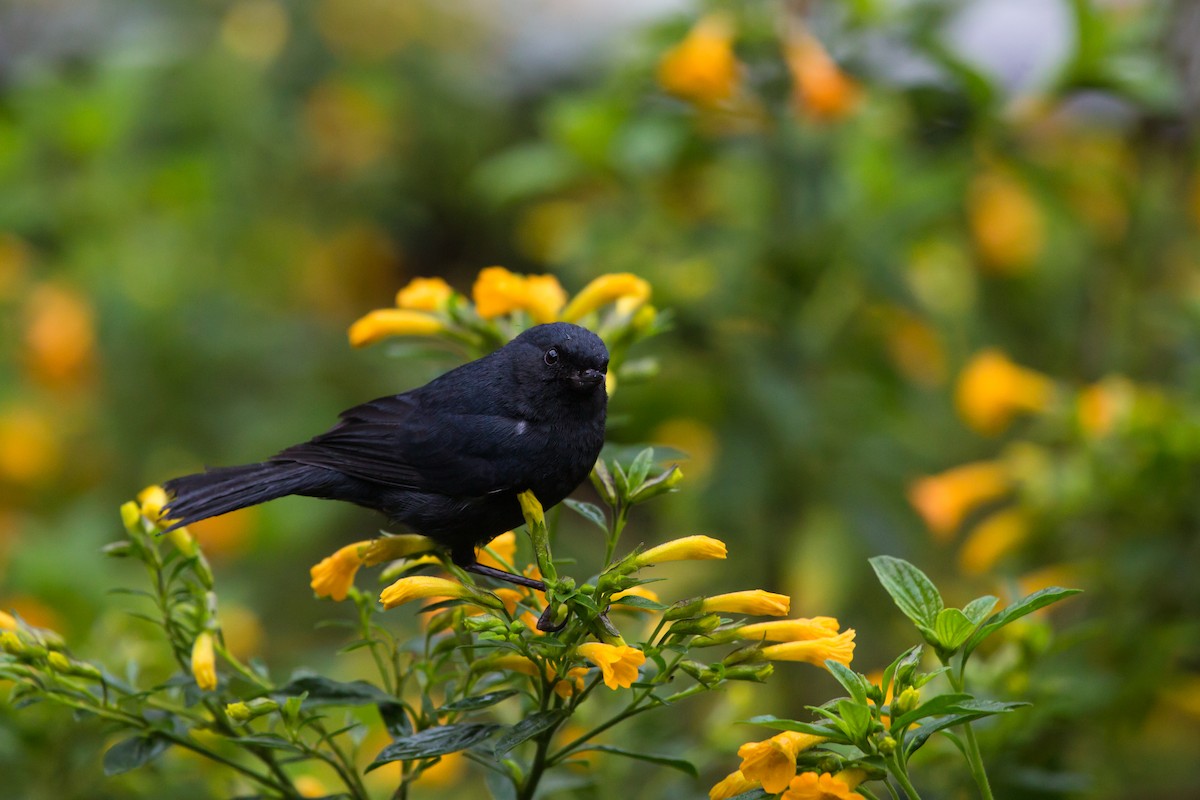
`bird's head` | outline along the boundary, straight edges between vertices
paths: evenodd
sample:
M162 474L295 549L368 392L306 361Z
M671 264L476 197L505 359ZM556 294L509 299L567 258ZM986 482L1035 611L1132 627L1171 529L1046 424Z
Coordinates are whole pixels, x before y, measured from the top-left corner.
M609 360L608 350L599 336L587 329L570 323L558 322L534 326L522 333L508 345L519 352L520 371L524 380L537 380L582 394L604 393L605 378Z

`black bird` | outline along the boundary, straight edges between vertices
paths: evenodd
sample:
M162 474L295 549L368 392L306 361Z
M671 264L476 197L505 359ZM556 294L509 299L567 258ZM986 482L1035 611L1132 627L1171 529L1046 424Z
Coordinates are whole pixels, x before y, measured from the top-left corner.
M524 521L517 494L530 489L547 509L561 501L586 478L597 459L604 440L607 395L604 382L609 358L605 344L593 332L567 322L533 326L493 353L455 369L414 390L368 402L345 411L332 429L257 464L212 469L165 482L164 487L171 497L165 515L179 526L287 495L298 495L346 501L383 512L389 519L448 547L455 564L476 573L543 590L544 583L477 564L474 549Z

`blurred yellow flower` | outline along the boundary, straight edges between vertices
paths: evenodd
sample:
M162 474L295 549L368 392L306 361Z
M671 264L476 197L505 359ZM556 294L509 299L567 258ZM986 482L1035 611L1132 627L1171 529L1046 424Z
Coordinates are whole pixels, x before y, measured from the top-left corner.
M1116 426L1128 417L1133 408L1137 387L1128 379L1119 375L1111 375L1092 385L1087 387L1080 392L1076 402L1077 417L1083 433L1090 438L1103 438L1112 432Z
M366 542L357 543L361 548L359 553L363 564L367 566L374 566L389 561L405 558L412 555L433 550L436 546L435 542L430 538L417 534L400 534L394 535L382 536Z
M808 772L795 776L780 800L864 800L863 795L853 791L866 777L866 772L858 768L840 771L835 775Z
M508 531L491 540L485 547L480 549L477 555L477 562L483 565L499 569L508 569L514 565L517 543L514 531Z
M891 361L904 376L914 383L928 387L937 387L944 384L948 371L946 353L940 336L936 328L916 315L900 310L890 309L883 313L884 343Z
M736 634L740 639L778 642L799 641L824 638L838 633L840 625L837 619L831 617L823 616L811 618L800 618L788 620L769 621L742 626L736 629Z
M374 164L394 148L393 124L388 112L372 93L351 84L334 80L318 84L305 100L304 117L305 127L312 145L314 158L320 168L336 174L360 171Z
M483 670L507 670L534 677L540 676L541 672L537 664L527 657L513 653L508 653L479 663ZM549 677L553 680L553 670L549 669Z
M206 553L211 556L231 556L241 552L252 542L253 533L257 530L256 521L260 513L259 507L250 507L222 514L192 523L186 529L203 547Z
M567 321L575 321L594 310L610 303L616 302L620 311L627 314L641 306L650 298L651 286L647 281L630 273L614 273L599 276L593 280L572 298L561 314L561 319Z
M518 310L526 310L535 323L547 323L555 320L566 301L566 293L553 275L518 275L498 265L481 270L473 286L472 295L478 314L486 320Z
M296 790L302 798L318 798L328 796L330 792L324 783L316 777L311 775L302 775L296 777L293 782Z
M816 120L835 121L850 115L860 104L862 93L858 83L844 73L830 56L819 40L802 28L789 35L785 47L785 60L793 81L793 96L796 107Z
M683 41L670 49L662 56L658 68L658 82L665 90L680 97L702 105L715 105L734 96L740 84L741 69L733 50L733 34L731 22L724 15L713 14L701 17Z
M339 602L345 599L352 584L357 571L364 564L362 554L372 543L367 540L343 546L332 555L325 558L310 569L311 587L317 597L328 597Z
M390 336L431 336L445 329L444 323L436 317L424 312L405 309L378 309L370 312L353 323L349 330L349 340L352 346L359 347L370 345Z
M655 428L651 435L651 440L679 450L686 459L689 477L701 481L709 474L716 459L718 445L717 438L711 427L696 419L681 417L667 420Z
M481 605L492 605L496 608L504 607L502 601L493 595L482 592L477 592L457 581L431 576L418 575L401 578L383 590L379 598L386 610L411 601L435 597L442 598L456 598L469 600Z
M191 669L197 684L202 690L211 691L217 688L217 677L215 663L215 654L212 633L206 630L201 632L194 641L191 656Z
M455 785L461 780L467 771L468 763L466 755L461 751L443 755L431 766L422 771L417 779L417 783L422 787L428 790L437 789L446 789Z
M267 64L274 60L282 50L288 38L289 24L287 13L278 0L239 0L228 9L221 23L220 36L223 45L240 58L259 64Z
M564 699L568 699L575 694L583 690L584 686L584 677L587 673L588 669L584 667L574 667L569 669L565 677L558 680L553 687L556 694Z
M37 485L53 477L62 465L65 455L60 433L61 427L45 409L23 405L7 409L0 414L0 483L7 482L20 485Z
M755 589L728 593L704 598L701 608L701 612L721 612L753 615L784 616L789 612L790 600L788 596Z
M727 558L727 549L725 543L714 538L702 535L694 535L673 540L649 549L639 554L633 561L638 568L660 563L683 560L719 560Z
M959 565L966 575L980 575L991 571L1001 558L1016 549L1030 534L1030 522L1027 514L1018 508L1009 508L992 513L982 521L968 534L958 555Z
M1008 471L1002 463L994 461L981 461L958 466L937 475L920 478L911 485L908 492L908 499L930 530L937 538L945 540L958 529L966 515L979 506L1004 496L1011 490L1012 484Z
M826 660L833 660L847 666L851 663L855 647L854 641L856 633L854 629L849 629L837 635L801 641L792 641L764 647L761 652L764 657L773 661L803 661L823 668Z
M985 267L997 273L1014 274L1025 272L1031 268L1043 250L1045 235L1042 211L1024 183L1010 173L996 169L990 169L980 174L971 182L967 199L968 221L975 245Z
M70 388L89 376L94 359L95 341L94 316L91 304L81 293L70 287L49 283L38 286L31 294L28 301L25 333L26 359L31 372L35 378L54 388Z
M31 248L23 239L8 232L0 232L0 301L12 300L26 283L32 258Z
M452 288L440 277L427 278L423 277L418 277L413 279L396 294L396 306L401 309L430 312L440 311L444 308L454 293Z
M1054 398L1054 382L1043 374L1017 365L998 349L990 348L979 352L966 364L959 376L955 392L955 404L960 416L971 428L984 435L995 435L1001 433L1019 412L1041 412L1048 408Z
M773 794L783 791L795 776L797 754L825 741L825 738L802 733L786 731L767 740L743 744L736 753L743 759L739 770L746 779L759 782L766 792Z
M0 631L15 631L18 627L16 619L10 614L0 609Z
M709 792L709 800L728 800L736 796L750 791L759 788L759 782L747 779L740 770L731 773L711 788Z
M638 669L645 661L645 656L642 651L627 645L614 645L598 642L589 642L578 646L578 652L601 669L605 685L610 689L629 688L638 677Z

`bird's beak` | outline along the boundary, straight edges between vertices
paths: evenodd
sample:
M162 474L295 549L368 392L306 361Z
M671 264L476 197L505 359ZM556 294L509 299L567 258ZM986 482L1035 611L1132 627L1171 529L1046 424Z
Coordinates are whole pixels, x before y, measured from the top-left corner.
M606 372L594 369L586 369L572 376L572 381L578 389L593 387L603 382Z

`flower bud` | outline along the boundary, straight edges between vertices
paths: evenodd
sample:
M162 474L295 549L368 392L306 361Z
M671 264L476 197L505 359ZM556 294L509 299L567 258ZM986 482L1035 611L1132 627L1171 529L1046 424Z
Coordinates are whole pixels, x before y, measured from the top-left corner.
M69 658L60 652L49 652L47 658L49 664L51 668L58 672L66 674L70 672L72 668L72 664Z
M711 633L722 623L719 614L711 613L700 617L681 620L672 625L669 631L669 635L703 635Z
M663 618L668 621L683 619L696 616L703 612L704 598L699 597L681 601L674 604L664 612Z
M920 699L920 690L910 686L902 691L900 695L892 701L890 711L890 715L894 718L902 715L914 709L919 705Z
M750 681L762 683L772 674L774 669L773 664L768 662L759 664L749 664L734 666L727 669L724 674L725 679L730 680Z

